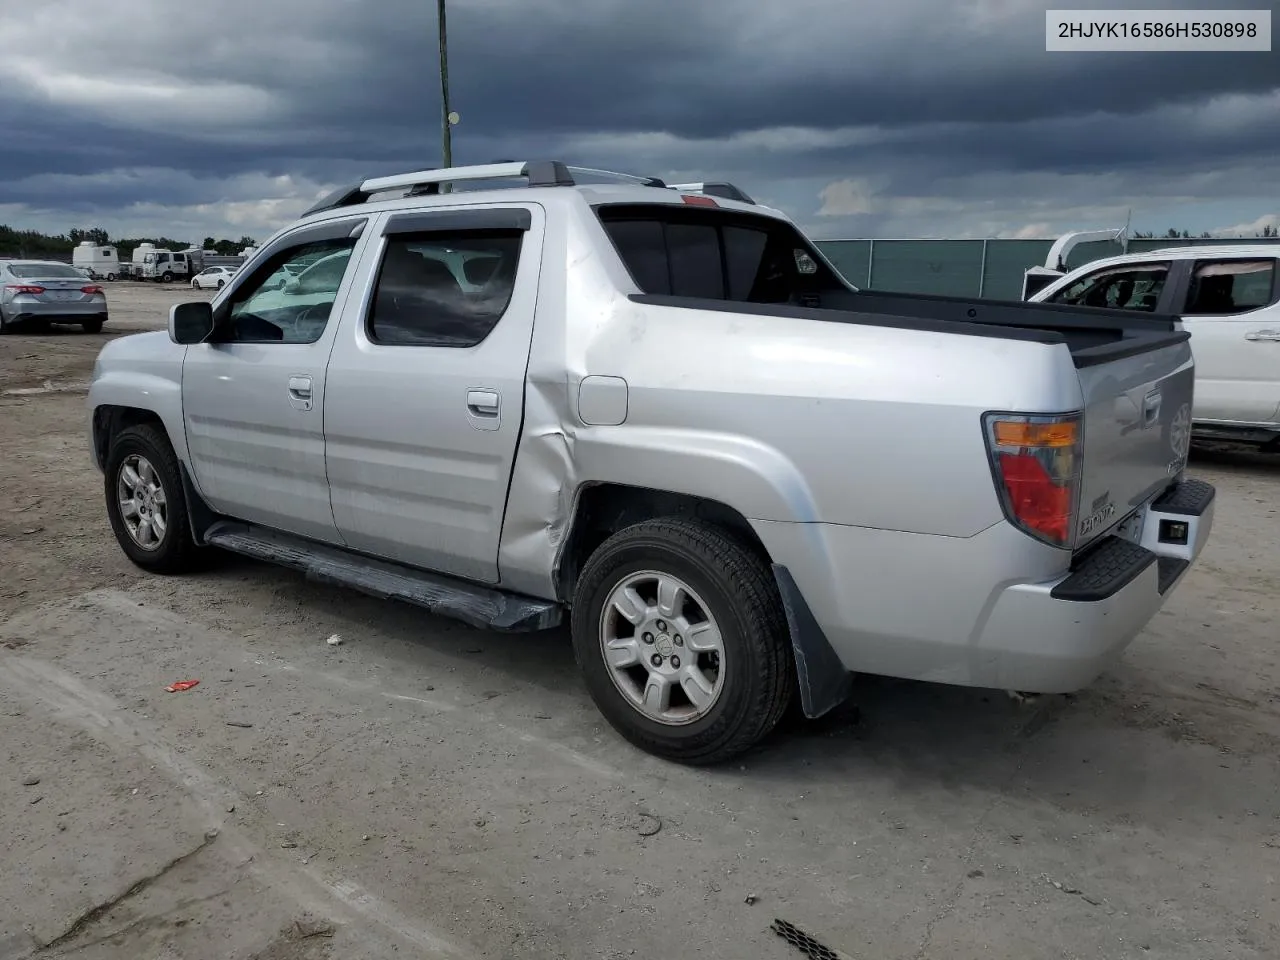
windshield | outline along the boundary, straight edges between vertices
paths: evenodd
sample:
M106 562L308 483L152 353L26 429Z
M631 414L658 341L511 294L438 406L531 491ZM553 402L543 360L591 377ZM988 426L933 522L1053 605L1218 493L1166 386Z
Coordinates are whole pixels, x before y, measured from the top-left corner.
M61 264L29 264L11 264L8 271L16 277L26 279L54 279L58 278L77 279L83 279L83 275L73 267Z
M144 255L143 262L146 263L153 263L155 260L155 255L150 253Z

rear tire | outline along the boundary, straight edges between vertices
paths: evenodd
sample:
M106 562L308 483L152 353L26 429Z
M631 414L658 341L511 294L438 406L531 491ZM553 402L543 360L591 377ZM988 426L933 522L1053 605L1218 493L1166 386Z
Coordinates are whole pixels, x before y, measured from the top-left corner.
M795 687L791 645L781 599L767 562L721 529L709 524L673 518L642 522L612 535L588 559L575 590L572 617L572 643L590 695L606 719L626 739L647 752L687 765L720 764L744 751L772 731L790 703ZM666 606L643 584L668 585ZM710 636L718 637L720 651L707 660ZM641 610L628 596L643 600L639 624L633 617ZM623 616L619 602L630 608L631 616ZM685 693L690 688L704 703ZM640 657L629 664L634 650Z
M102 331L105 322L101 319L94 319L96 320L86 321L81 324L82 330L88 334L96 334Z
M109 273L106 277L107 282L115 282L118 278L115 273Z
M126 428L112 440L104 469L104 492L109 521L119 545L132 562L145 569L159 574L179 574L194 569L199 549L192 538L178 460L165 434L155 426L144 424ZM158 516L163 520L162 528L155 523ZM130 505L126 508L124 501L127 494ZM144 534L143 523L150 524Z

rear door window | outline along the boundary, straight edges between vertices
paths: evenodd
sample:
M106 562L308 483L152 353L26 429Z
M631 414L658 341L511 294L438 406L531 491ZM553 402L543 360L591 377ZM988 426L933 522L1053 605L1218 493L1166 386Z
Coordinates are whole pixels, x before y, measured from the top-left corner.
M1181 314L1187 316L1218 316L1244 313L1270 305L1276 298L1276 261L1272 259L1229 261L1198 261L1193 269L1185 307Z

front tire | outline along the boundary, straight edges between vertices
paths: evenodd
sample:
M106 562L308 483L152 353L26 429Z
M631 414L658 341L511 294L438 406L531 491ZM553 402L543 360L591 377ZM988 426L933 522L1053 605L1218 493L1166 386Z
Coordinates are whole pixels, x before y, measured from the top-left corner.
M197 548L192 538L177 457L164 433L152 425L144 424L124 429L112 440L104 470L104 488L108 518L118 543L132 562L149 571L164 574L182 573L194 567Z
M622 736L645 751L683 764L700 765L724 762L750 748L774 728L790 703L795 687L788 630L779 593L766 561L716 526L679 519L661 519L636 524L613 535L588 559L575 591L572 618L572 643L589 692L603 715Z
M171 283L173 280L173 273L166 271L161 275L161 281L165 283Z

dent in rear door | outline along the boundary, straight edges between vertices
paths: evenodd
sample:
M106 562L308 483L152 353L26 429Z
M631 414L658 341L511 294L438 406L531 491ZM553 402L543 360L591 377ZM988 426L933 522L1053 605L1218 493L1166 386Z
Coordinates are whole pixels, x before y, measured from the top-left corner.
M346 542L354 549L420 567L489 582L498 580L497 554L510 476L523 418L524 386L535 312L544 232L543 208L527 203L393 215L385 224L376 257L378 267L357 323L344 327L329 364L325 414L326 456L334 518Z

